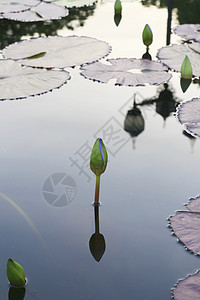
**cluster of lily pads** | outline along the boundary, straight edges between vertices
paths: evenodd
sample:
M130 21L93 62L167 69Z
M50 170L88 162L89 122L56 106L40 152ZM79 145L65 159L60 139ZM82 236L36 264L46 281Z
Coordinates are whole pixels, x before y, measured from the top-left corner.
M9 0L1 0L0 7L0 18L4 18L24 22L28 22L43 21L48 20L59 19L68 15L68 8L75 7L81 7L87 5L91 5L97 1L95 0L45 0L47 1L39 0L15 0L17 1Z
M184 60L181 69L181 74L186 71L187 75L186 78L191 80L192 77L200 77L200 70L199 66L200 56L200 24L184 24L175 28L174 32L183 38L189 43L178 45L172 45L161 49L158 54L159 59L160 59L172 69L176 71L180 71L180 64L183 58ZM196 255L200 255L200 196L190 199L189 203L185 205L188 210L177 211L175 215L169 218L169 225L180 242L189 250ZM200 137L200 97L198 97L181 103L177 109L177 118L180 123L184 125L186 130L192 135ZM195 274L187 276L186 278L179 281L173 291L173 296L175 300L199 299L200 274L200 270Z
M50 36L26 40L12 44L2 50L2 54L5 59L0 60L0 79L1 100L21 98L40 94L59 87L65 83L70 79L70 73L64 69L71 67L80 66L80 72L85 78L104 83L108 83L111 80L115 79L115 84L125 86L139 86L147 84L156 85L162 84L170 80L171 76L169 72L169 68L180 72L185 79L186 74L191 74L188 76L200 76L200 72L197 64L200 48L200 44L198 42L186 45L174 45L161 48L157 55L160 61L152 61L148 50L153 40L153 36L150 26L146 25L142 34L143 42L147 48L146 56L142 59L130 58L107 59L102 62L98 61L110 53L111 49L108 43L89 37L82 36L54 37ZM185 57L186 52L189 59Z

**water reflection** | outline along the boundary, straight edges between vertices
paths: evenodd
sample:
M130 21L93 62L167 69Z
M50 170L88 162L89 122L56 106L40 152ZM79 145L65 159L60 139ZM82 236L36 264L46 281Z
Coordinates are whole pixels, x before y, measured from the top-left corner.
M51 35L53 36L57 35L58 30L64 29L64 27L70 30L75 30L77 27L84 26L85 22L88 17L93 15L96 8L96 3L91 6L86 6L78 8L73 8L69 9L69 15L66 17L58 20L54 20L42 22L19 22L11 20L0 19L0 25L1 29L0 34L0 49L2 49L8 45L15 42L19 41L23 36L33 36L37 33L37 36L47 36Z
M192 81L191 79L186 79L181 77L180 81L180 85L183 92L184 94L186 91L189 87Z
M160 91L158 91L158 96L155 98L145 100L138 105L142 106L151 105L155 103L155 109L158 114L162 116L165 121L171 114L171 113L175 112L179 102L175 97L173 94L173 91L170 89L168 84L166 83L162 86L165 88Z
M173 8L176 8L176 11L178 19L180 24L196 24L200 23L200 13L199 15L200 7L200 1L198 0L174 0L172 4L170 0L142 0L141 3L145 6L155 5L159 8L169 7L167 8L170 9L170 4L171 6L171 11L172 9L172 5L173 3Z
M155 110L157 114L161 115L165 121L171 114L175 112L177 107L180 102L174 95L174 93L167 83L165 83L161 89L159 87L157 97L152 98L150 99L146 99L139 103L136 103L136 94L134 95L134 99L133 108L127 112L124 123L124 130L130 134L133 139L133 143L135 146L135 138L144 131L145 127L145 121L141 111L142 110L138 108L141 107L147 107L151 106Z
M183 135L187 137L189 139L191 148L191 153L195 152L194 151L194 145L196 141L196 137L193 136L185 130L183 130Z
M133 108L130 110L128 110L124 123L124 130L128 132L131 136L132 137L136 137L141 133L142 133L145 127L145 122L141 112L136 103L134 98Z
M8 295L8 300L23 300L25 296L26 292L26 291L25 287L20 287L22 288L16 287L10 287Z
M95 232L91 237L89 241L89 245L90 251L92 255L97 262L99 262L104 254L106 247L106 245L104 237L99 231L99 205L94 205L95 226Z
M142 55L142 59L145 59L152 60L152 57L149 52L149 48L146 48L146 52Z
M117 27L118 27L119 24L122 18L122 14L120 13L115 13L114 16L114 21Z

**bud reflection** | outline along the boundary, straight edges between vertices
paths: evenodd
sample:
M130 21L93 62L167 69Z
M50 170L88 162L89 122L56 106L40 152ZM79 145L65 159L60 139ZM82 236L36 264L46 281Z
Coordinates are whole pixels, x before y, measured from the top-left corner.
M90 251L92 255L97 262L99 262L104 254L106 247L106 245L104 237L99 231L99 205L94 205L95 224L95 232L91 237L89 241L89 245Z
M25 295L26 293L26 289L24 287L18 288L20 287L13 287L11 286L9 290L8 296L8 300L24 300Z

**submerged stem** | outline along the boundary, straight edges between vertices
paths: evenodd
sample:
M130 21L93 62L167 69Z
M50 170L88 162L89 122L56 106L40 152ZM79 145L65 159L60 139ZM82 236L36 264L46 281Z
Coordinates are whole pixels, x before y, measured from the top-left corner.
M100 183L100 176L96 176L96 180L95 193L95 198L94 205L99 205L99 197Z

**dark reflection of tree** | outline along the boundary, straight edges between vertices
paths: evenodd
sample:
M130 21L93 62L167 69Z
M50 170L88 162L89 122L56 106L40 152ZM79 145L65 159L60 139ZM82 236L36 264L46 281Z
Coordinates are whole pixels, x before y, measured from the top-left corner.
M65 28L65 27L70 30L74 30L75 28L80 26L84 26L85 21L88 17L93 15L96 7L96 3L94 5L86 7L77 8L73 8L69 9L69 15L59 20L54 20L42 22L20 22L4 19L0 19L0 49L2 49L6 46L12 43L16 42L20 40L22 36L33 36L37 34L37 36L46 36L53 35L51 36L57 35L58 30Z
M178 99L175 98L173 90L168 87L170 86L166 83L163 85L164 89L162 88L158 90L158 96L154 98L145 100L139 104L138 105L142 106L146 106L150 105L155 104L155 109L158 114L162 116L165 121L172 113L176 111L176 107L177 107L179 103Z
M180 24L190 23L192 24L196 24L200 23L200 1L198 0L173 0L173 7L176 8L177 8L177 16ZM159 8L163 8L168 6L168 0L143 0L141 1L144 6L148 6L148 7L152 5L156 6Z

